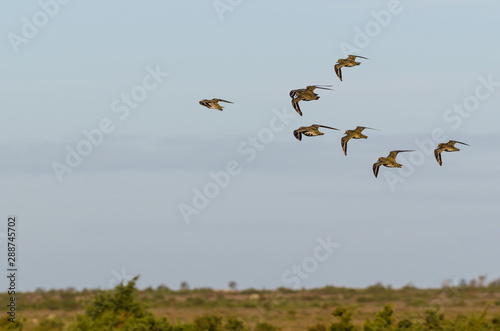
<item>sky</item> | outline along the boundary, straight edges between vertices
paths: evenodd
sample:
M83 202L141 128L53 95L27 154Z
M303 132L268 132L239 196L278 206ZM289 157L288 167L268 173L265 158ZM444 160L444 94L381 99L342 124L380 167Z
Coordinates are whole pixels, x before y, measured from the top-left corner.
M496 1L401 0L379 1L218 0L166 1L32 0L20 2L5 2L0 5L0 142L2 149L0 167L0 248L7 257L7 217L16 216L17 287L22 291L58 288L109 288L140 274L139 288L165 285L176 290L184 280L192 287L226 288L231 280L241 288L309 288L326 286L365 287L378 282L398 288L410 283L420 287L439 287L446 278L456 283L486 274L488 282L500 277L499 200L500 45L498 41L500 3ZM316 90L321 99L301 103L302 117L293 110L289 92L310 85L332 85L333 90ZM382 167L376 179L371 168L378 158L399 149L416 151L397 155L400 169ZM339 144L344 131L360 125L378 129L364 131L369 139L349 141L347 157ZM459 152L442 154L443 166L438 165L432 153L437 144L451 139L467 143ZM313 124L329 125L341 131L324 129L325 135L295 140L293 130ZM334 63L350 54L365 56L360 66L343 69L343 82L334 74ZM200 106L199 100L216 98L229 100L222 112ZM7 270L7 258L1 258L1 266Z

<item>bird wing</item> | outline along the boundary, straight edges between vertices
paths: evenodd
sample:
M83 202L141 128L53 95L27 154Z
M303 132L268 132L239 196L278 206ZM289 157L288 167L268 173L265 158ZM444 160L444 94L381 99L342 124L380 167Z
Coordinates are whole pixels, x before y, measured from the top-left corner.
M450 139L449 143L453 143L453 146L456 142L457 143L465 145L469 146L471 146L467 144L462 142L451 140Z
M358 126L357 126L355 130L354 131L362 132L365 129L378 130L370 127Z
M340 64L336 64L334 67L335 72L338 77L340 80L341 82L342 80L342 75L341 68L345 65Z
M388 157L389 158L393 158L395 159L397 155L399 152L400 151L391 151Z
M294 133L295 138L299 140L300 141L301 141L302 135L302 134L301 130L297 129L298 130L294 130L293 135Z
M372 168L373 170L373 172L376 178L377 178L380 166L383 164L379 162L375 162L377 163L374 163Z
M391 151L388 157L389 158L393 158L395 159L398 153L403 152L412 152L415 150L394 150L396 151Z
M332 89L331 89L332 85L314 85L310 86L307 86L307 89L310 89L312 92L315 88L329 90L334 90Z
M213 99L216 100L217 102L221 102L232 103L234 102L227 101L222 99Z
M356 55L348 55L348 59L351 60L355 60L357 57L365 59L369 59L367 58L362 56Z
M441 167L443 164L443 160L441 158L441 154L444 150L444 148L439 148L439 147L434 150L434 156L436 157L436 161L438 161L438 163Z
M302 90L296 89L298 90L291 90L289 94L291 98L295 98L298 92Z
M326 128L336 130L340 130L332 127L322 125L314 124L313 125L313 126Z
M347 135L341 138L341 145L345 155L347 155L347 142L352 138L348 135Z
M210 105L210 104L209 100L204 99L204 100L199 101L200 105L202 105L206 107L209 107Z
M292 99L292 105L293 107L300 116L302 116L302 110L301 112L298 102L301 100L296 98L294 99Z
M439 165L442 166L442 163L441 154L443 150L444 149L438 148L434 150L434 155Z

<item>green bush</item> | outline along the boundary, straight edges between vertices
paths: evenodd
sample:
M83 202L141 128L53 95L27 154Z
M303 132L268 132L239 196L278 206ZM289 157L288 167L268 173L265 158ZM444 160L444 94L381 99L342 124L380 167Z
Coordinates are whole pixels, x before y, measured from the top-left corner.
M9 317L4 317L0 319L0 330L19 330L19 331L23 330L23 324L16 316L15 322L8 321Z
M246 329L243 322L241 320L234 318L229 318L225 325L224 326L224 330L229 331L245 331Z
M413 325L412 321L411 321L408 319L404 319L400 321L399 321L397 325L397 330L404 330L411 329L411 328Z
M156 320L152 314L146 311L136 298L136 291L135 284L139 276L135 276L127 285L119 284L113 291L99 291L87 306L83 315L77 315L76 320L68 328L69 331L119 330L128 331L137 330L172 331L173 328L166 319Z
M367 320L364 325L364 331L385 331L394 330L394 325L393 310L391 305L387 304L383 309L383 310L378 313L377 314L374 322Z
M195 319L194 324L196 328L197 331L222 331L222 317L211 315L206 314L202 316Z
M339 321L336 323L332 323L329 330L332 331L353 331L358 329L352 323L352 318L353 308L344 306L342 306L337 308L336 309L333 313L332 312L333 316L337 317Z
M428 330L443 330L443 325L444 317L443 313L439 314L437 310L435 310L429 309L425 311L425 329Z

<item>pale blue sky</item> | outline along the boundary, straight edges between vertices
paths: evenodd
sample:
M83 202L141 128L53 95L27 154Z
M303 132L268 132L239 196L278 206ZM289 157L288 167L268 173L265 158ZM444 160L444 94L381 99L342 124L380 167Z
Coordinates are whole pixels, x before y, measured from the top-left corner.
M500 277L499 206L499 132L500 86L499 2L493 1L401 1L389 23L374 34L358 54L369 58L358 67L343 69L343 83L334 75L333 64L343 56L342 43L356 45L357 31L377 24L372 12L386 11L391 1L285 1L243 0L220 18L211 1L72 1L59 7L57 13L16 51L9 40L15 34L22 37L24 17L31 22L42 10L37 0L0 5L0 72L0 136L3 153L0 168L0 205L5 219L10 213L19 216L20 289L108 287L122 270L130 277L140 273L139 287L166 285L176 289L182 280L194 287L224 288L233 279L241 288L293 286L282 275L313 255L319 239L329 236L340 246L301 281L299 286L314 287L329 285L364 287L378 281L400 287L410 282L422 287L439 286L444 278L469 279L485 273L490 280ZM419 142L430 141L434 129L442 130L447 138L470 143L457 153L443 153L443 167L439 167L431 152L421 160L399 154L403 169L382 168L376 180L370 166L392 149L415 149L424 154ZM193 189L201 190L213 180L209 173L223 171L233 159L241 170L187 225L178 209L181 204L192 206ZM86 139L82 130L94 131L104 119L114 128L60 183L50 164L65 164L68 146L74 150ZM319 90L320 100L300 103L304 117L294 116L288 91L314 84L331 84L335 91ZM343 131L361 124L381 130L367 132L368 140L350 140L348 157L343 155L340 144ZM295 140L293 129L315 123L338 127L342 132L325 130L325 136ZM145 79L152 89L123 119L124 95L139 90ZM199 100L213 97L234 101L221 112L200 107ZM258 135L269 140L259 152L249 142ZM456 112L454 106L469 103L476 110ZM387 179L388 173L400 179L392 191ZM166 73L157 80L146 77L156 70ZM272 122L280 128L267 138ZM286 124L275 113L290 114Z

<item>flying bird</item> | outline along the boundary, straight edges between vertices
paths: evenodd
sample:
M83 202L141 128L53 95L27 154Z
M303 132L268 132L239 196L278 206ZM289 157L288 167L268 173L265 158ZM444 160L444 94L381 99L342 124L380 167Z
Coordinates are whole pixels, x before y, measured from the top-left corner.
M349 56L345 59L339 59L335 65L334 68L335 72L341 81L342 81L342 75L341 68L344 67L350 67L357 66L361 64L361 62L356 62L355 60L357 57L365 59L369 59L368 58L356 55L347 55Z
M377 176L379 171L379 167L382 165L386 167L393 167L400 168L403 166L402 165L396 162L396 157L398 153L403 152L412 152L415 150L394 150L396 151L391 151L389 155L386 157L379 157L378 161L377 162L373 164L373 171L376 178Z
M347 155L347 142L351 139L367 139L366 135L362 134L363 129L369 129L376 130L368 127L358 126L353 130L346 130L345 132L346 136L342 137L341 140L341 145L345 155Z
M307 127L301 127L296 130L293 131L295 137L301 142L302 136L303 133L306 136L313 136L324 135L324 133L320 132L319 129L320 127L334 130L338 130L338 129L327 126L315 124L312 125Z
M221 99L213 98L215 99L207 100L209 99L204 99L199 102L202 105L210 109L217 109L221 111L223 110L223 107L219 105L219 102L234 103L232 102Z
M449 152L460 151L460 149L454 146L456 142L457 143L469 146L468 144L462 142L451 140L447 143L440 143L436 149L434 150L434 154L439 165L442 166L442 164L441 153L444 151Z
M318 89L333 90L329 88L332 85L311 85L313 86L308 86L304 89L299 89L290 91L290 96L292 99L292 103L293 107L297 112L300 116L302 116L302 112L299 107L298 102L303 101L319 100L319 97L314 91L317 87Z

